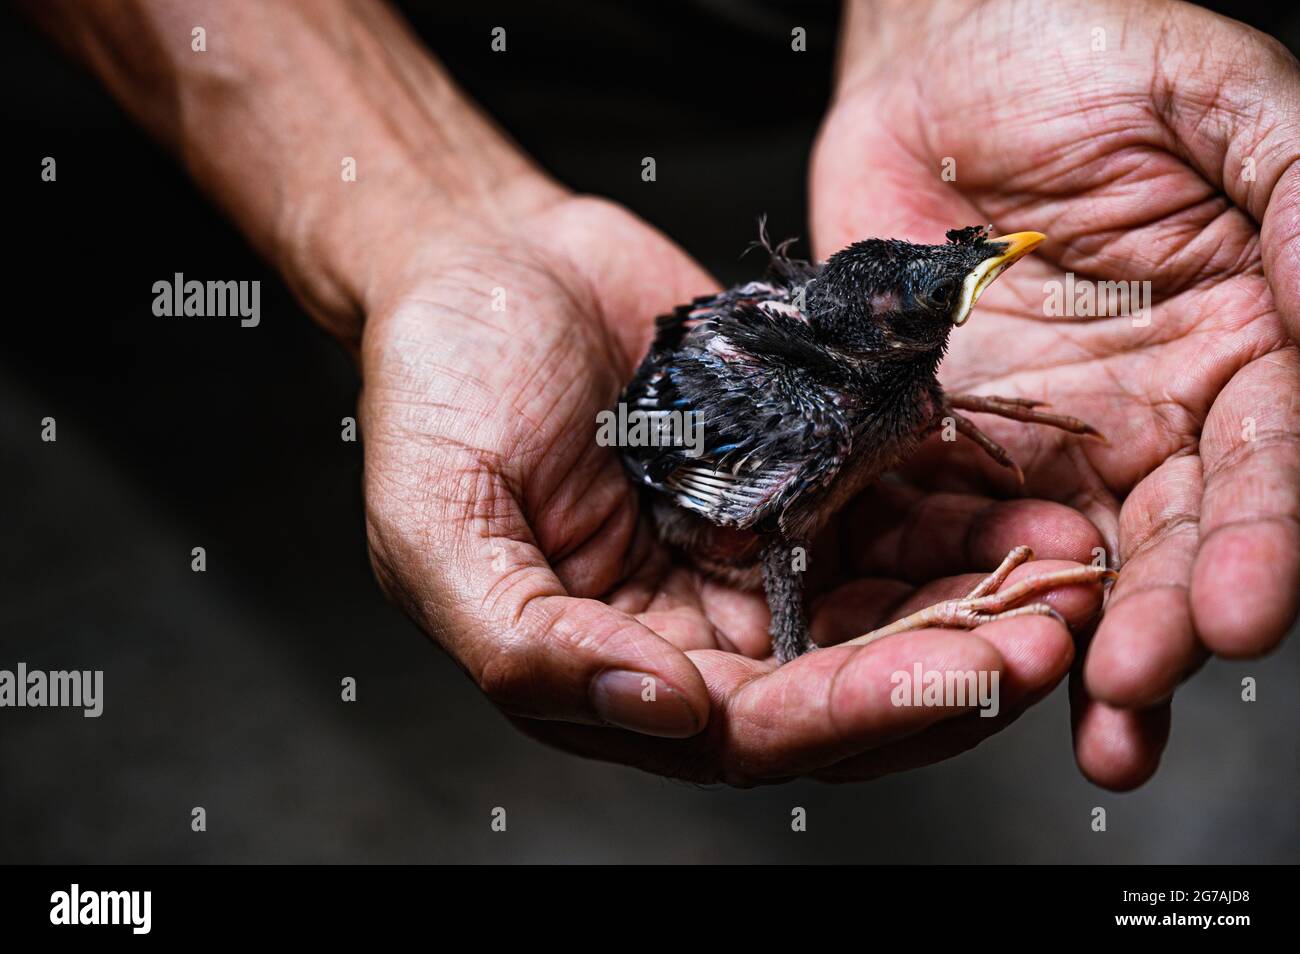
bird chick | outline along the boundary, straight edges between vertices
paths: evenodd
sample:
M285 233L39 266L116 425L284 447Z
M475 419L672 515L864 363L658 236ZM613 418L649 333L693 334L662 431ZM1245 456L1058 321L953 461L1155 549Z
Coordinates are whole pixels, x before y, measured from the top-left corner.
M980 226L949 231L946 244L929 245L875 238L851 244L820 265L787 257L788 241L772 249L760 225L760 241L770 258L765 278L697 299L658 319L653 344L621 398L625 412L651 422L650 433L661 435L688 420L702 439L694 443L662 439L625 442L622 460L635 480L649 489L656 527L663 541L685 552L704 572L743 588L763 587L771 613L771 639L776 658L781 664L811 649L801 577L810 539L857 493L908 457L922 440L951 417L957 430L1023 479L1007 452L958 411L978 411L1100 437L1094 429L1074 418L1044 413L1035 400L945 394L936 377L952 329L965 323L982 292L1004 271L1045 239L1038 231L996 236ZM1059 615L1044 602L1015 607L1016 602L1056 586L1100 581L1114 575L1098 567L1082 567L1042 576L997 593L1009 571L1033 555L1020 546L966 599L945 602L851 641L862 644L901 631L935 625L967 628L1010 615Z

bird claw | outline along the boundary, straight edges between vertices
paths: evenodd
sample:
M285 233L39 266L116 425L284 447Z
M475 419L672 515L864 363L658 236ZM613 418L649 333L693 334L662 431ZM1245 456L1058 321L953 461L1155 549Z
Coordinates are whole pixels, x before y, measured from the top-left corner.
M967 395L949 395L946 400L945 412L956 420L958 430L980 445L996 462L1013 470L1020 485L1024 485L1024 475L1006 450L986 435L971 421L955 412L961 410L990 414L1022 422L1046 425L1077 435L1094 439L1109 446L1109 440L1096 428L1075 417L1048 413L1037 409L1049 405L1045 402L1034 399Z
M1049 616L1068 628L1066 620L1056 609L1043 601L1016 606L1023 599L1063 586L1102 583L1116 578L1118 574L1113 570L1093 565L1074 567L1023 580L1004 590L1000 589L1012 570L1033 558L1032 548L1021 546L1012 550L997 569L983 580L965 598L938 603L873 631L850 640L843 645L867 645L894 634L930 627L972 629L986 623L1032 615Z
M1048 413L1037 409L1051 405L1034 399L968 395L950 395L946 400L950 408L990 414L1027 423L1035 423L1053 427L1081 436L1093 437L1109 443L1103 434L1094 427L1073 416Z

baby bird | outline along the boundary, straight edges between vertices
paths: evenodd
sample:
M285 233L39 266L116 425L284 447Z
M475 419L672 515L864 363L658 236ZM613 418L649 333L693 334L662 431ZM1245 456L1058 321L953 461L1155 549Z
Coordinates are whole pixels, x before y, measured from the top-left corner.
M952 329L965 323L981 294L1002 272L1045 240L1037 231L991 237L984 227L948 231L946 244L928 245L879 238L855 242L820 265L787 257L788 241L772 249L760 225L760 241L771 257L765 278L697 299L658 319L655 340L621 399L627 416L642 416L666 435L669 425L699 433L700 441L640 440L621 447L624 463L635 480L650 489L656 527L663 541L687 553L703 571L738 586L764 590L771 612L771 642L781 664L811 649L801 574L811 538L857 493L908 457L922 440L950 418L955 428L1024 480L1008 453L958 411L979 411L1099 437L1098 432L1075 418L1044 413L1035 400L946 394L936 377ZM1115 574L1092 565L1045 575L997 592L1011 569L1033 557L1028 547L1019 547L965 599L944 602L851 641L860 644L922 626L972 627L1012 615L1059 615L1046 603L1014 604L1057 586L1106 580Z

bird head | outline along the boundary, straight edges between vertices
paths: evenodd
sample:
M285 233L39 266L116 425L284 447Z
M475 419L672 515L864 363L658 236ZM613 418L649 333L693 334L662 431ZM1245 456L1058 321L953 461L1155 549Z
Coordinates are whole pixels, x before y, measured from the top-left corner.
M828 343L852 352L942 351L952 327L964 324L980 296L1000 274L1046 239L1041 232L1026 231L990 238L987 228L970 227L948 232L945 245L922 245L899 240L869 239L852 244L831 256L809 290L809 318Z

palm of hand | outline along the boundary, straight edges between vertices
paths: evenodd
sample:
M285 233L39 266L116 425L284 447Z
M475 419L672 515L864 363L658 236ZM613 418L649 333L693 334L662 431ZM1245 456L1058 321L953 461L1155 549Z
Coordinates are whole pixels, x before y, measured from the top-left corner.
M1086 661L1076 699L1076 750L1085 773L1105 784L1127 787L1153 772L1167 727L1167 697L1208 651L1232 655L1266 652L1283 634L1296 612L1297 492L1300 365L1264 273L1265 248L1257 221L1223 194L1251 154L1267 155L1274 131L1234 84L1207 85L1233 64L1184 71L1191 50L1214 49L1213 39L1188 27L1222 31L1224 22L1198 12L1183 34L1147 24L1123 23L1120 7L1073 17L1070 11L992 5L957 23L930 55L846 89L826 125L813 172L814 232L824 253L870 233L933 240L947 228L992 220L1003 231L1037 228L1053 240L998 281L969 325L956 331L941 377L950 389L1045 398L1108 434L1109 447L1003 422L993 432L1026 469L1028 493L1068 504L1092 519L1123 566ZM1154 306L1136 317L1047 316L1044 302L1067 287L1067 272L1080 287L1090 281L1149 282ZM934 453L922 454L910 474L929 490L995 486L1002 478L975 460L970 468L935 467ZM1274 286L1300 277L1276 257L1269 264ZM1092 28L1101 23L1117 49L1094 51ZM1235 127L1221 149L1203 127L1217 125ZM1044 523L1034 535L1051 539L1055 530Z

